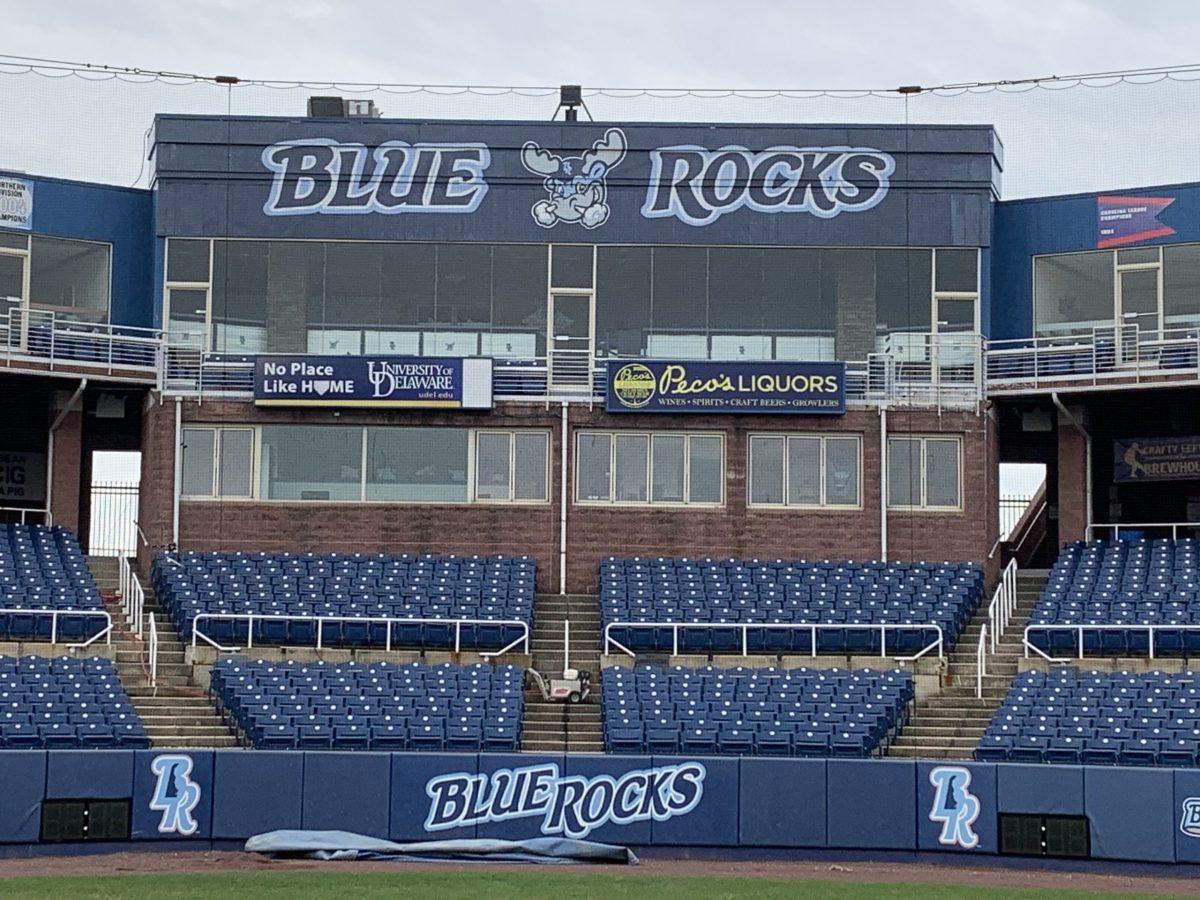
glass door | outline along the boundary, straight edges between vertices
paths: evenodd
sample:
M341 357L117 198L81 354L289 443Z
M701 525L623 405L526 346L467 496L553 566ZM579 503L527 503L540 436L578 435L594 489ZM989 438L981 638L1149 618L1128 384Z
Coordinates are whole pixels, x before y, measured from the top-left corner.
M548 351L547 369L548 387L551 391L591 392L594 349L594 294L590 291L552 291L549 298L548 333L547 347Z
M1159 289L1159 267L1150 268L1120 269L1118 280L1118 299L1120 324L1125 327L1136 326L1141 340L1155 340L1159 338L1162 328L1162 312L1161 293Z
M25 299L27 292L27 253L6 253L0 250L0 339L6 347L23 347L26 332L25 319L21 312L26 308Z

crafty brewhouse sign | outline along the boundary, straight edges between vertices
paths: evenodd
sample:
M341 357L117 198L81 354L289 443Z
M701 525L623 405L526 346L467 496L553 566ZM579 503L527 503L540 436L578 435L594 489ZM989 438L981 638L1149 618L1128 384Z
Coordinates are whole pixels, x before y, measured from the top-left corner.
M840 414L845 413L844 364L839 362L683 362L645 360L637 362L609 361L606 409L610 412L699 412L745 414Z

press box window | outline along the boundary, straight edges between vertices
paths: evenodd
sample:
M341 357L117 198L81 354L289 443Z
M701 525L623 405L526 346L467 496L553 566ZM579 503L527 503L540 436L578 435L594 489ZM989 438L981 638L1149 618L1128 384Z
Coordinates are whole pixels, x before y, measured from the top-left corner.
M536 432L480 431L476 435L476 469L475 498L484 502L546 502L548 498L548 434Z
M778 435L753 435L749 442L750 468L750 505L757 506L797 507L805 508L840 507L858 508L860 501L860 467L861 441L858 436Z
M890 508L932 510L956 510L962 507L961 484L961 465L962 443L958 437L906 437L888 438L888 504Z
M636 432L579 432L576 437L576 502L644 505L718 505L723 502L724 462L724 442L720 435Z
M251 497L254 430L247 428L183 428L181 496L192 498L247 498Z

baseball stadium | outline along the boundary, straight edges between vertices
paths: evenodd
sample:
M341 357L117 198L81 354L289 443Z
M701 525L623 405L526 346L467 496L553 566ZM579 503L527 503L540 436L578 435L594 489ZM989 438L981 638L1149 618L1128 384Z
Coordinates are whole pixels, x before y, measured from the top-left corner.
M995 85L890 88L866 97L636 94L572 85L467 94L156 73L0 57L0 108L14 111L0 145L0 886L6 896L638 896L1021 897L1191 893L1200 863L1200 451L1200 154L1189 135L1200 108L1200 69L1033 80L1020 93Z

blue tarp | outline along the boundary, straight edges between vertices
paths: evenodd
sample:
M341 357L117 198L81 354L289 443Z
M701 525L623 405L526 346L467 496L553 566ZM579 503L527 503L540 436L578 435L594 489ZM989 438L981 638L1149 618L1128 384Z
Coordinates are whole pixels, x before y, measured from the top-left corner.
M250 837L246 842L245 851L281 856L331 860L400 860L561 863L589 862L598 863L637 864L637 857L626 847L589 841L552 837L543 837L524 840L462 839L398 843L345 831L277 830Z

